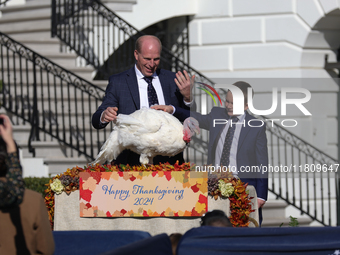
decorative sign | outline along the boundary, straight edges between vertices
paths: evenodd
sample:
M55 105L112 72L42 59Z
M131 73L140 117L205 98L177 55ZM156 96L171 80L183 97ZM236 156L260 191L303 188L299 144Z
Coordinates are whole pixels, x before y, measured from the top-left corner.
M141 171L137 172L80 172L80 217L160 217L165 216L169 217L192 216L202 216L207 210L207 197L208 193L207 184L207 173L200 173L200 177L195 171L194 174L195 178L190 177L190 171Z

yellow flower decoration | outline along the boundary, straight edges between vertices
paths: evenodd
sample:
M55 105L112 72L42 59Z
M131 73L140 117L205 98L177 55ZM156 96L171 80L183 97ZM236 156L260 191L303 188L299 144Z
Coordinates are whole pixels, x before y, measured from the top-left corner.
M64 189L64 187L59 179L56 178L50 185L50 186L52 190L53 191L57 194L61 194Z
M218 182L219 188L220 191L222 196L227 197L229 197L232 193L233 195L234 189L234 188L232 184L233 183L225 183L221 178Z

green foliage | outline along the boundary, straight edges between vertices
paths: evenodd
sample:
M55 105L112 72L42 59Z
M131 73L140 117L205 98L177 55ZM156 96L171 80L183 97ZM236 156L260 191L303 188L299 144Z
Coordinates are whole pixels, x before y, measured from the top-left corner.
M36 191L40 193L45 197L45 189L48 187L44 185L47 184L48 184L51 178L45 177L40 177L42 178L36 177L26 177L28 178L24 178L25 183L25 187L28 189L30 189Z
M289 225L291 227L298 227L299 223L297 219L297 218L290 216L290 220Z
M298 227L299 226L299 222L298 222L297 218L290 216L290 220L289 225L291 227ZM279 227L282 227L284 223L281 223Z

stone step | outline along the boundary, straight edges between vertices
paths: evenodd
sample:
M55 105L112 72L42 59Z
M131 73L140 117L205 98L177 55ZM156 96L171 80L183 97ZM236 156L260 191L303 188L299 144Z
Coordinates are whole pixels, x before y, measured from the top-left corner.
M60 53L62 44L58 38L51 38L50 24L51 22L51 0L35 0L33 1L26 1L24 5L9 6L1 9L2 15L0 19L0 30L22 44L85 79L91 81L94 73L93 67L75 67L79 60L75 53ZM49 174L53 175L64 172L69 168L76 166L82 167L89 162L84 156L78 156L76 151L69 148L60 143L41 132L40 133L40 138L53 141L33 141L31 145L35 148L36 154L36 160L45 162L43 168L47 166ZM91 139L94 139L93 143L96 144L104 142L110 133L109 129L97 131L91 125L91 116L96 109L100 102L82 105L77 103L78 107L85 110L86 114L85 116L75 112L74 102L76 102L76 96L72 95L71 100L73 107L69 111L71 120L67 118L58 117L59 136L62 138L65 134L66 139L76 139L70 135L71 131L71 125L75 126L77 118L80 127L85 123L86 128L79 130L80 134L85 140L79 144L90 148ZM32 158L32 154L28 152L28 141L31 127L28 122L26 125L16 125L13 127L14 133L14 138L22 149L24 158L29 162ZM104 2L109 2L110 7L120 11L131 11L133 5L137 2L132 0L104 0ZM56 97L57 101L57 110L59 115L62 109L61 100L64 100L64 112L68 103L65 98L61 97L65 90L61 91L58 84ZM10 70L10 72L5 73L5 82L12 82L10 89L13 89L14 76L13 63L8 69L4 68L3 71ZM38 96L42 95L46 96L47 92L46 88L51 85L45 80L38 85L44 92L39 91ZM57 125L45 118L46 128L56 134ZM106 88L108 81L92 81L100 87ZM44 102L45 109L51 109L48 107L48 96L42 99L38 99L38 103ZM22 82L31 84L33 76L30 68L28 74L28 81ZM32 95L32 85L24 92L17 92L16 95L21 93ZM40 122L44 117L44 113L40 113ZM28 115L28 109L23 109L24 113ZM7 74L11 74L8 81ZM53 109L55 109L55 104L53 103ZM85 88L90 90L90 86ZM93 137L93 132L97 132Z
M56 159L74 157L83 157L83 155L78 153L76 150L72 150L68 146L58 142L59 141L53 140L55 141L32 141L32 146L35 150L35 157L42 158ZM27 142L23 143L17 143L20 148L22 149L23 157L33 157L33 153L29 151ZM91 148L90 144L86 144L86 153L90 155L92 150L94 153L94 157L97 155L100 148ZM84 143L79 143L80 150L84 148ZM77 146L76 141L74 141L72 145Z
M62 155L58 154L59 156L55 155L49 156L37 156L33 158L31 154L25 153L26 147L20 146L22 152L23 160L23 168L25 176L29 176L29 173L34 173L34 176L44 176L51 175L53 176L65 172L68 168L72 168L76 166L82 167L82 168L92 161L83 156L79 156L75 155L72 157L66 157ZM39 161L41 166L36 166L37 169L32 169L31 163L39 164ZM51 146L46 146L44 150L51 150ZM47 169L45 170L41 170L44 165ZM53 152L57 152L57 149L52 149ZM36 171L40 168L40 174ZM43 146L39 149L43 149L44 144ZM35 146L38 144L35 142Z
M15 141L19 144L27 143L29 138L31 127L29 124L27 125L13 125L13 137Z
M19 42L25 45L36 44L40 45L42 48L42 45L54 45L59 46L60 44L64 44L56 37L51 37L51 35L49 32L50 37L47 39L46 39L39 37L32 36L26 39L21 39ZM13 36L14 37L18 35ZM38 34L41 35L43 34Z
M27 47L29 48L45 58L56 64L61 66L65 69L72 68L76 66L78 56L74 53L63 53L58 51L58 46L56 45L50 45L48 44L46 48L45 46L40 44L37 44L33 47ZM19 68L21 62L21 66L25 69L26 63L26 59L22 57L21 57L17 54L13 55L12 51L8 56L6 52L1 55L0 53L0 56L5 59L9 58L9 67L11 68L15 68L13 67ZM38 48L43 48L41 47L45 47L41 50Z
M60 47L61 47L59 42L53 43L44 44L39 41L37 42L33 42L24 44L25 46L31 50L36 52L41 55L47 58L51 58L49 57L50 55L54 56L58 55L63 56L66 58L68 58L67 54L68 55L71 56L74 58L78 57L76 53L70 52L61 52Z
M21 15L18 13L24 13L30 11L36 11L40 9L43 9L50 8L51 4L51 0L35 0L33 1L27 1L24 3L26 4L5 6L1 8L1 11L3 15L4 16L8 14L15 13L18 15Z
M105 141L108 137L111 132L111 131L110 127L107 127L104 133L104 130L99 130L97 135L97 130L92 127L91 123L85 126L87 127L81 128L77 131L80 133L78 139L88 141L90 141L90 135L94 133L95 134L95 140L99 139L101 141ZM16 141L22 143L27 143L28 141L31 129L31 124L26 124L28 125L13 125L13 136L15 140ZM59 127L59 133L63 132L64 129L66 133L72 132L76 137L75 131L76 133L76 130L71 128L69 125L65 125L65 127L63 128ZM56 134L57 126L52 124L50 129L50 125L48 121L46 121L47 123L45 127L46 131L50 131L54 134ZM74 128L75 124L76 123L72 123ZM61 133L59 137L63 137ZM43 131L41 131L41 134L43 134Z
M44 163L44 164L48 166L48 173L53 176L64 172L68 169L76 166L83 167L92 161L91 159L87 159L84 155L78 155L77 151L72 153L73 154L68 154L68 158L64 154L65 150L69 150L67 147L62 145L57 142L41 142L33 141L32 145L35 149L35 154L36 152L35 158L42 158ZM33 157L32 153L29 153L27 144L18 144L22 152L23 158L31 158Z
M83 168L89 163L92 161L88 160L84 157L71 157L69 158L46 158L44 159L44 163L48 166L49 170L49 172L52 176L55 175L63 173L68 169L72 169L72 168L77 166Z
M26 21L27 22L34 20L50 20L51 18L51 7L47 5L44 9L42 5L41 7L43 8L31 10L29 9L20 9L16 11L14 10L10 12L6 11L2 11L3 14L0 20L0 24L6 24L20 22Z
M106 88L108 84L108 81L106 80L93 80L90 82L97 86L103 89L107 89Z
M34 21L26 22L27 21L11 23L10 25L6 23L4 24L0 24L0 31L9 35L24 33L31 33L37 32L50 31L51 27L50 24L50 20L44 20L46 21L38 20L32 20Z
M26 32L21 33L9 34L9 36L19 42L24 41L32 41L33 38L36 38L36 41L40 41L49 40L51 39L51 32L49 31L34 31L36 32L24 33ZM56 39L58 40L57 37Z
M272 199L272 193L270 192L268 201L266 203L262 210L263 216L262 228L263 227L277 227L281 226L285 227L289 226L290 218L287 213L288 205L285 201L281 200ZM299 222L299 226L309 226L312 222L313 220L307 216L295 216Z
M23 170L23 177L49 177L49 172L48 167L45 163L44 165L44 159L42 158L33 158L29 157L31 158L22 158L20 159Z
M279 219L267 218L263 218L263 221L261 227L289 227L290 218ZM302 218L297 218L297 220L299 223L298 227L299 226L308 227L312 221L310 218L300 217Z
M83 92L79 90L76 92L74 92L74 85L67 88L67 84L65 82L64 87L61 91L61 85L56 86L55 88L53 84L51 84L50 95L48 93L48 89L46 87L42 90L38 88L38 96L37 100L39 109L49 109L49 105L51 105L53 99L53 102L60 105L63 103L64 107L68 107L66 106L71 103L71 107L78 107L78 109L86 109L82 112L88 113L88 109L94 110L93 108L96 102L94 97L90 103L87 102L83 104L79 98L81 96L88 96L88 92ZM30 89L24 91L23 97L23 101L21 103L21 96L22 95L18 94L16 99L18 103L25 104L27 101L27 94L29 94L29 101L32 102L33 98L33 87L28 88ZM104 94L101 90L101 94ZM52 108L56 108L53 105ZM55 94L55 89L57 90ZM38 82L38 86L40 85ZM13 94L14 96L14 91Z
M264 206L262 210L263 216L263 218L268 218L272 219L281 218L285 218L285 208L288 206L286 202L279 200L268 200Z
M134 5L138 2L135 0L103 0L102 2L110 9L114 11L121 11L132 12L133 10L133 5Z
M79 139L79 145L81 150L85 149L84 148L84 143L87 147L91 147L91 143L93 143L93 146L100 148L102 145L108 138L112 130L109 127L104 130L98 130L94 129L90 123L85 127L81 128L77 131L74 124L72 127L66 125L64 129L60 127L57 134L56 126L52 126L51 131L47 125L46 130L48 134L42 131L39 132L40 138L42 141L46 135L47 139L45 140L51 140L49 133L54 134L52 135L57 136L61 139L65 138L68 142L74 144L72 145L77 146L77 142ZM25 130L18 132L16 128L15 134L14 138L19 145L24 148L26 147L29 139L30 131L30 126ZM56 144L58 142L54 142L51 144L46 144L46 146L55 147L59 149L62 148ZM63 135L65 131L65 136ZM67 156L70 154L66 154ZM27 153L24 154L27 155Z
M1 11L5 14L16 12L19 13L19 12L36 11L36 10L50 8L51 6L51 0L35 0L33 1L26 1L25 4L19 5L14 5L10 6L2 7ZM102 2L113 11L125 11L129 12L133 11L133 6L138 2L135 0L103 0Z
M86 67L77 67L73 66L75 67L69 67L68 69L64 68L62 68L66 70L65 71L61 70L57 72L61 72L61 75L63 75L67 76L67 71L69 71L77 75L85 80L90 81L93 79L94 74L95 70L91 67L90 66ZM3 79L4 83L7 79L7 83L9 81L9 82L14 83L15 78L20 76L20 70L15 68L15 70L13 66L8 67L7 66L3 67L4 78L6 76L6 80ZM28 65L30 66L24 69L25 74L24 79L25 77L25 80L33 81L34 77L33 68L31 64ZM47 63L43 63L42 66L43 68L47 67L44 65ZM39 67L36 69L39 70ZM44 72L45 74L46 76L46 72ZM58 67L55 68L59 69ZM8 79L9 76L9 80Z
M51 122L53 126L57 122L67 126L70 122L72 126L77 121L80 123L91 123L91 118L93 114L101 103L101 101L99 100L92 99L91 103L85 101L84 103L77 99L71 100L65 97L62 101L60 97L55 103L52 97L50 102L46 96L46 100L42 101L40 97L37 101L38 107L38 111L40 122L45 120L47 127ZM7 108L11 109L15 113L28 119L30 115L33 110L33 104L32 99L28 104L26 97L22 101L18 98L7 98L7 102L3 105ZM69 120L67 116L74 118L74 120ZM87 97L86 92L82 95ZM14 99L16 102L9 101Z

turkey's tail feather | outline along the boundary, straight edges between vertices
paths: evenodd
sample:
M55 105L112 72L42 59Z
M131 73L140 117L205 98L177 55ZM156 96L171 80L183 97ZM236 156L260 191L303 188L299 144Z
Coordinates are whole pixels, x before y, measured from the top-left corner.
M89 164L95 165L96 163L103 164L106 162L110 162L117 158L118 155L122 152L124 148L119 144L118 139L118 132L119 131L116 130L112 131L109 137L103 145L99 153L94 161Z

